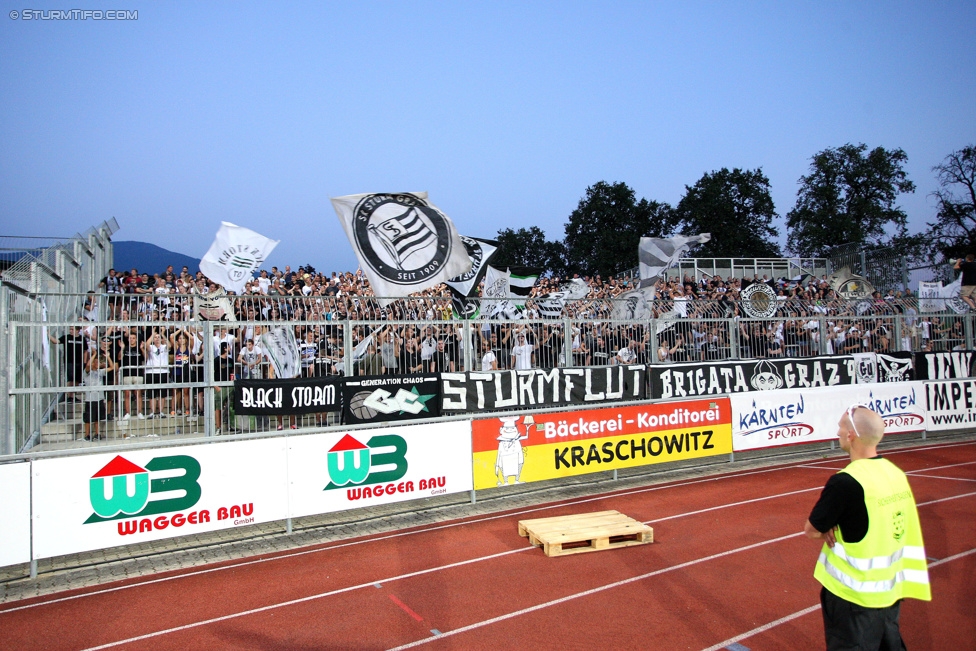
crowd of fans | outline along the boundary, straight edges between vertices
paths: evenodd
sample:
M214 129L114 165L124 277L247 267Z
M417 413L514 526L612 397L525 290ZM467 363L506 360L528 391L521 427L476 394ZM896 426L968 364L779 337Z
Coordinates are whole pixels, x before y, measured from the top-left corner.
M637 286L634 279L583 277L590 290L586 298L566 303L560 319L540 319L539 303L569 279L541 278L525 301L518 320L480 319L473 322L469 363L465 366L462 322L454 317L449 289L443 284L384 307L378 304L362 271L324 274L309 267L263 270L239 296L229 296L233 317L214 326L212 356L204 355L205 335L199 321L193 319L194 295L211 295L221 289L201 274L169 268L162 274L110 271L100 284L100 293L88 293L81 318L98 324L73 328L49 341L58 345L67 386L83 386L85 436L98 437L98 422L105 419L158 418L202 414L205 359L212 359L214 381L273 378L273 367L262 349L261 334L272 328L293 327L300 354L302 376L342 375L350 365L354 374L366 375L495 370L719 360L731 357L757 358L900 350L950 350L964 347L963 320L919 314L912 292L875 293L869 300L851 301L840 299L822 277L790 281L761 278L663 278L656 283L651 320L615 321L614 299ZM739 293L755 281L769 284L778 299L777 319L752 319L744 312ZM352 363L346 364L346 326L354 353ZM105 401L106 386L116 385L119 399ZM229 402L229 392L218 384L218 404Z

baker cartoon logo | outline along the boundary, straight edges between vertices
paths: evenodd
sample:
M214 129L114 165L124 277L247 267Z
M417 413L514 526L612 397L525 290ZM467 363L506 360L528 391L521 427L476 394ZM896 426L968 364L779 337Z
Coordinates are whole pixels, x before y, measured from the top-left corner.
M416 195L405 193L390 194L373 194L363 197L355 207L353 218L355 244L372 270L390 282L398 284L417 284L440 272L451 255L452 239L447 219L438 209Z
M521 483L521 472L524 462L524 452L521 441L529 438L529 429L534 423L534 418L529 414L523 418L524 434L520 432L517 424L520 417L503 417L499 419L502 424L499 430L499 435L496 439L499 443L495 466L495 473L498 479L497 486L507 485L509 478L513 478L515 484Z
M783 379L779 374L775 366L767 361L763 360L756 365L753 375L750 381L751 386L755 389L761 391L778 389L783 387L784 383Z
M905 515L903 511L897 511L892 515L893 535L894 540L901 540L905 533L906 528Z

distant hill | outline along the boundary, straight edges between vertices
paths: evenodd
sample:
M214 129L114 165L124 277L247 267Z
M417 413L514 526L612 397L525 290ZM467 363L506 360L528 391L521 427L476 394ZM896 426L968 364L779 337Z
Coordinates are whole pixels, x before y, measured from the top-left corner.
M140 273L145 272L152 274L164 272L168 265L172 265L178 275L184 265L189 267L189 272L195 274L199 269L199 259L167 250L153 244L134 241L113 241L114 257L114 268L119 271L126 271L136 268Z

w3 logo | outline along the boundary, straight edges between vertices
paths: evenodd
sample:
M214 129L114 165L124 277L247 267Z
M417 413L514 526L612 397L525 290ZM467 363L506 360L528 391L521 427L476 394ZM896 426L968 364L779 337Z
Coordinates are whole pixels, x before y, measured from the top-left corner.
M407 444L402 437L394 435L380 435L372 436L365 445L348 434L330 449L327 455L327 469L331 482L322 490L328 490L357 485L364 485L396 481L406 474L408 467L406 458ZM389 469L373 471L376 467L385 468L392 465Z
M201 488L198 481L201 473L201 467L198 461L192 457L183 455L154 458L143 468L118 455L112 461L92 476L89 481L89 499L94 512L90 515L85 524L185 510L196 504L201 496ZM182 474L152 479L149 474L182 469ZM179 497L149 500L155 493L184 493Z

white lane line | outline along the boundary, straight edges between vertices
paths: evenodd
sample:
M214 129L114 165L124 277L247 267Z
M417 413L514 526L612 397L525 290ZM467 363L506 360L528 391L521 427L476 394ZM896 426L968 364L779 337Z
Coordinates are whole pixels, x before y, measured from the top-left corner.
M623 580L538 605L447 632L397 648L406 649L434 639L446 637L547 607L661 574L732 554L803 535L802 531L723 552ZM361 584L240 612L192 623L90 648L83 651L94 651L197 627L241 617L348 592L361 588L375 585L376 581ZM392 577L377 582L382 583L419 576L534 549L536 547L532 546L472 559ZM916 506L922 506L976 494L967 494L920 503Z
M446 632L442 632L439 636L433 636L392 648L388 651L401 651L425 644L430 641L437 640L474 630L526 614L625 585L709 561L804 535L802 531L711 555L608 584L546 602Z
M752 636L816 611L820 609L820 605L817 604L763 625L702 650L705 651L719 651L732 644L737 643ZM976 548L927 564L930 569L954 560L976 553Z
M693 515L701 514L726 508L744 505L808 492L822 490L822 486L815 487L787 492L775 495L761 497L702 509L673 515L646 521L642 524L651 524Z
M922 506L934 504L953 500L972 496L976 496L976 492L970 492L966 493L957 495L944 498L936 499L925 502L917 503L917 506Z
M968 482L976 482L976 479L963 478L953 477L949 477L934 475L930 475L918 473L912 473L912 476L916 477L925 478L931 478L949 480Z
M910 471L905 474L910 474L918 472L923 472L935 470L939 470L943 469L976 464L976 461L969 461L967 462L963 462L950 464L939 466L932 467L923 469Z
M214 623L242 617L349 592L367 587L375 586L375 582L369 582L282 602L243 611L154 632L88 648L82 651L93 651L115 647L120 645L161 636L171 633L190 629ZM415 577L439 571L536 549L533 545L492 555L458 562L434 568L430 568L383 579L380 583Z
M820 605L817 604L768 623L714 645L703 650L704 651L718 651L747 638L816 611L820 610Z

